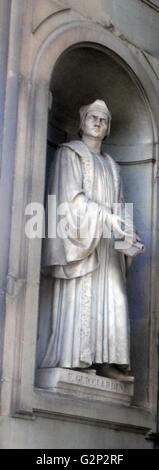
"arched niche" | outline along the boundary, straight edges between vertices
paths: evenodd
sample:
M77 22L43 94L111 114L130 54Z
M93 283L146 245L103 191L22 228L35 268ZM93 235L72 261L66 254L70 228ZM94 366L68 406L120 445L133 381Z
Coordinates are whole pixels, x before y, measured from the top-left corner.
M54 126L62 130L67 133L67 138L78 137L79 115L79 109L82 103L87 104L98 97L102 97L107 102L108 106L111 110L112 116L111 134L109 138L108 145L123 146L152 144L153 134L152 125L152 121L148 104L135 75L127 65L118 56L108 49L95 44L83 43L67 49L59 58L56 63L51 78L50 87L53 97L53 102L49 117L49 122ZM118 159L120 158L118 153Z
M68 21L54 30L46 32L46 36L41 42L37 42L37 52L32 61L32 69L30 75L21 77L19 93L19 99L15 166L17 171L14 181L14 191L10 248L8 286L9 292L14 292L15 287L16 295L8 295L5 328L4 353L4 375L10 379L10 363L14 380L13 407L16 413L31 416L34 411L65 416L84 417L92 423L98 422L114 423L121 430L121 424L134 430L143 433L143 430L156 429L155 424L157 376L156 317L157 309L154 299L157 294L158 287L156 282L157 268L158 241L156 228L158 219L157 204L158 184L153 184L153 154L145 152L141 164L134 159L140 160L141 152L133 151L134 158L133 165L131 161L132 157L121 166L125 182L126 196L135 202L140 185L142 189L142 205L148 228L153 225L153 252L148 242L148 247L145 260L142 267L137 265L137 260L134 265L134 282L136 286L135 296L138 291L139 308L133 311L134 301L134 292L130 295L132 323L133 370L136 365L136 403L141 406L126 408L121 406L115 407L111 403L99 404L88 407L88 403L82 403L82 408L78 399L71 399L71 407L68 401L54 395L34 388L35 365L37 338L37 328L39 309L39 298L41 303L42 288L39 284L41 266L41 239L30 240L26 239L24 228L26 219L24 215L27 203L34 202L44 203L48 109L48 98L53 76L58 66L64 59L68 52L74 49L89 46L94 54L99 47L104 61L110 56L113 64L118 64L118 69L125 71L131 87L135 88L147 122L153 122L152 142L154 133L154 154L157 147L158 139L158 81L143 56L131 48L109 31L96 24L79 19L68 23ZM153 288L150 305L144 310L144 295L151 287L148 279L146 291L143 279L148 274L144 270L146 265L149 273L151 269L150 261L147 257L149 249L151 253L153 264L152 274ZM146 200L143 188L147 180L143 178L143 169L149 172L148 182L154 189L154 204L152 214L152 224L149 225L150 209L147 214L148 198L150 199L149 209L151 205L151 195L145 185ZM109 151L117 160L120 152L115 153L116 145L109 139ZM3 399L5 404L8 391L7 379L3 384ZM53 138L53 151L55 146L55 127L51 132ZM143 228L139 225L140 217L135 216L140 233ZM70 135L62 136L67 138L74 137L74 132L72 128ZM124 157L124 143L119 158ZM55 126L49 115L50 127ZM116 125L116 130L122 127L121 122ZM113 122L115 127L115 116L112 108ZM112 126L111 140L114 133ZM61 136L56 139L56 146ZM142 344L146 338L144 349ZM110 108L112 103L107 100ZM138 317L141 328L138 327ZM133 147L129 144L129 151ZM44 303L47 296L43 296ZM132 196L129 189L133 190Z
M151 315L150 307L151 297L151 253L152 245L151 234L152 230L151 223L152 207L153 203L152 184L154 158L153 151L153 144L154 138L152 120L149 104L141 85L134 72L119 56L109 49L93 43L83 42L67 49L59 57L53 69L50 82L50 90L52 97L52 103L48 119L48 150L47 173L57 145L63 141L74 139L78 139L79 119L79 109L83 104L87 104L98 98L104 99L112 113L112 123L110 137L103 144L104 148L121 166L121 172L124 186L125 200L134 204L134 219L140 235L147 247L146 253L135 260L129 274L128 283L128 292L131 327L131 355L132 371L135 376L135 403L145 405L148 400L147 391L149 367L150 332L149 327ZM50 281L42 278L40 300L40 312L38 358L38 364L43 356L48 336L46 325L46 318L49 325L50 297ZM140 341L142 335L144 342ZM39 338L43 338L42 343Z

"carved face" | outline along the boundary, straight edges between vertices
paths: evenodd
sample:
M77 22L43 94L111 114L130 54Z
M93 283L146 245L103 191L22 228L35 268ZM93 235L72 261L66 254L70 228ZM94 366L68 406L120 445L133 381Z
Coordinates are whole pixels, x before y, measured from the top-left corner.
M104 113L96 111L87 114L83 123L82 127L83 135L90 136L98 139L102 141L106 135L107 134L108 124L108 117L106 117Z

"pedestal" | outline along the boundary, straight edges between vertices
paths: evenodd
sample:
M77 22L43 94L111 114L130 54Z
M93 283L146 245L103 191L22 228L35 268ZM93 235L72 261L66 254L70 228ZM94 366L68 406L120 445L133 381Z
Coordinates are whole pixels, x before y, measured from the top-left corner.
M61 368L39 368L36 372L36 387L41 388L64 395L72 395L81 398L89 400L104 401L109 401L129 405L132 397L134 393L134 383L123 383L113 379L97 376L99 375L89 374L82 372Z

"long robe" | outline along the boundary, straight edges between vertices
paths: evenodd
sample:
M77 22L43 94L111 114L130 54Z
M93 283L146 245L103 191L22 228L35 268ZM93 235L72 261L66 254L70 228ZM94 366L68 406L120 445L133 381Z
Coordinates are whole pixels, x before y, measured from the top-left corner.
M77 212L89 229L89 237L82 237L75 229L76 237L72 232L62 239L58 231L56 238L46 238L43 253L43 264L50 269L52 280L52 299L51 306L52 314L50 336L45 355L40 367L53 367L82 368L91 366L92 364L113 363L129 367L130 362L129 353L129 330L128 307L126 290L125 267L124 255L115 249L113 239L103 237L103 223L105 215L105 208L112 213L114 209L114 203L123 202L120 181L119 168L109 155L97 155L93 153L80 140L61 145L56 154L50 174L50 179L47 193L56 195L57 207L61 204L68 202L69 206L66 211L65 218L65 234L67 235L68 227L77 223Z

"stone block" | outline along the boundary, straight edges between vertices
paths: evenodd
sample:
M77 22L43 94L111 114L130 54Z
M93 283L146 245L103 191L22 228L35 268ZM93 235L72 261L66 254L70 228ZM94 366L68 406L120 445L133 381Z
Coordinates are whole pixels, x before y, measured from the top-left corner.
M79 397L84 399L100 401L110 401L124 404L129 405L134 392L134 387L133 383L123 383L116 380L88 373L82 372L61 368L38 368L36 374L36 386L40 388L44 388L50 391L57 392L60 394L67 394Z

